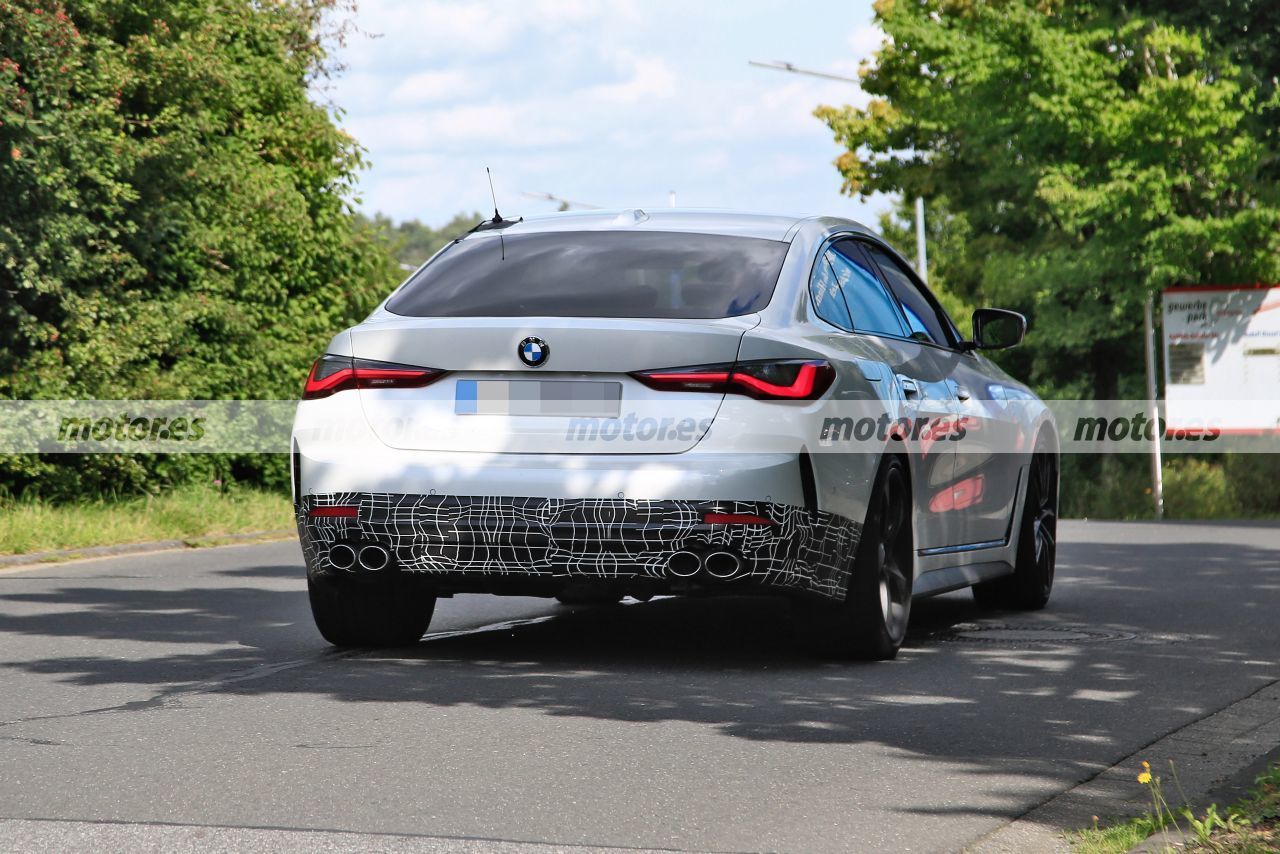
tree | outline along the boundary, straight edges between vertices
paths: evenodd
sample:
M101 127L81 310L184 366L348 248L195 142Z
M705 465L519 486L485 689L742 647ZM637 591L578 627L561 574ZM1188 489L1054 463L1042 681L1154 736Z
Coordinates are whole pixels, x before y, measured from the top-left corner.
M482 220L482 215L478 213L457 213L450 222L439 228L432 228L415 219L395 223L384 214L378 214L370 221L361 216L361 220L388 240L397 259L401 265L416 268L442 248L451 240L462 235Z
M64 9L45 0L0 0L0 153L0 319L9 335L0 354L0 393L13 396L291 397L315 349L336 325L370 308L394 276L383 248L355 226L350 207L354 177L362 162L360 148L309 95L308 82L321 68L326 54L316 31L331 3L315 0L254 4L176 0L77 2Z
M1261 110L1275 107L1275 93L1260 87L1257 69L1242 70L1243 51L1218 47L1200 31L1159 18L1160 4L1151 0L1149 17L1116 8L1043 0L878 0L875 15L889 38L862 75L872 100L865 109L821 107L817 112L848 150L836 161L849 193L894 192L938 200L946 219L937 226L952 237L947 256L933 259L946 285L966 302L1003 305L1028 312L1033 326L1028 346L1008 354L1045 394L1141 396L1141 304L1156 288L1181 283L1275 280L1280 270L1280 202L1271 174L1276 162L1274 133L1255 120Z
M388 250L352 213L353 185L363 157L359 144L336 126L333 113L312 97L310 83L328 70L324 28L336 0L275 0L269 3L206 0L0 0L0 354L0 396L19 398L288 398L296 396L308 366L333 331L366 313L399 276ZM7 461L0 468L27 472L8 479L15 490L36 481L31 462ZM58 463L64 470L101 464L83 459ZM36 469L52 477L47 460Z

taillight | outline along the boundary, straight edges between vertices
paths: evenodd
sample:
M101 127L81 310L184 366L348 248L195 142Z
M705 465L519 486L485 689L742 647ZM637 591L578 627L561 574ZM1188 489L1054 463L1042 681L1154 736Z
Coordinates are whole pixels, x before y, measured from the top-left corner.
M740 394L763 400L815 400L823 395L835 379L835 369L825 360L781 360L676 368L631 373L632 377L651 388L667 391L715 392Z
M736 365L731 380L732 384L744 389L741 393L763 399L815 400L825 393L835 379L835 370L828 362L820 360L748 363Z
M303 396L304 400L323 398L347 389L406 388L419 388L431 384L446 374L443 370L367 360L328 354L315 361L307 380Z

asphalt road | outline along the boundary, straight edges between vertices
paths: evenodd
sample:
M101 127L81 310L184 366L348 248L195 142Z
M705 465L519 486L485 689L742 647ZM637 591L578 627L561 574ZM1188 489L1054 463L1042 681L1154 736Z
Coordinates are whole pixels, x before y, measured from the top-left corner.
M0 819L57 819L60 823L11 823L0 848L174 848L182 825L205 828L184 837L191 846L324 848L484 850L502 841L571 845L748 851L955 850L1169 732L1280 678L1280 529L1255 526L1066 523L1061 534L1058 587L1048 610L1034 615L980 612L965 593L918 603L909 642L895 663L853 665L810 660L793 637L784 608L768 600L678 600L574 610L540 600L465 596L442 602L427 640L411 651L343 654L328 649L311 626L297 545L285 543L142 555L0 573ZM320 834L261 836L217 828L279 828L413 835L416 839Z

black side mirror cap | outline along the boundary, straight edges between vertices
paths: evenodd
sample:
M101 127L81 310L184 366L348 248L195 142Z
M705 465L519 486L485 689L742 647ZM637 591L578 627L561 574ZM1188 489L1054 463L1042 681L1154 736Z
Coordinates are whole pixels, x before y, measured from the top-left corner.
M996 350L1012 348L1022 342L1027 328L1027 320L1022 314L1008 310L992 308L980 308L974 311L972 318L973 340L962 344L962 349L968 350L977 349Z

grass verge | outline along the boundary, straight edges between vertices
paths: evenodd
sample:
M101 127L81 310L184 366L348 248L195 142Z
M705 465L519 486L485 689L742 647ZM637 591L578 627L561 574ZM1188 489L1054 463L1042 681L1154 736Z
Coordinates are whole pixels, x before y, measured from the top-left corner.
M1122 854L1155 835L1164 833L1169 837L1164 844L1155 846L1158 851L1211 852L1215 854L1260 854L1280 851L1280 763L1272 765L1255 780L1255 787L1246 799L1221 812L1215 803L1199 814L1188 808L1171 809L1161 793L1158 779L1146 774L1144 785L1151 786L1154 796L1152 810L1141 816L1109 825L1102 824L1096 818L1093 827L1077 831L1067 836L1073 851L1082 854Z
M1216 852L1227 854L1257 854L1280 851L1280 763L1276 763L1257 778L1254 789L1249 797L1229 810L1225 821L1218 821L1206 836L1197 828L1197 839L1186 850Z
M289 497L278 493L249 489L218 490L203 486L190 486L161 495L63 505L26 501L0 501L0 556L176 539L186 541L202 538L216 538L207 544L216 544L218 536L287 529L294 525Z
M1149 817L1144 816L1115 824L1096 824L1091 828L1080 830L1070 835L1069 840L1073 852L1077 854L1123 854L1144 841L1160 829Z

